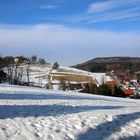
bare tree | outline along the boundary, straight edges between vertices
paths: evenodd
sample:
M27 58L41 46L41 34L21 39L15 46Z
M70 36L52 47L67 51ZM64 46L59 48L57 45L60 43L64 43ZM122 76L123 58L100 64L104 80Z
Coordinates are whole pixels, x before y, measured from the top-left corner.
M18 84L22 82L23 72L23 67L18 67L17 70L18 68L17 75L16 79L17 83Z
M31 56L31 61L32 63L36 63L37 61L37 57L38 56L35 55Z
M8 73L9 73L10 81L11 84L19 84L21 82L23 74L23 68L24 67L20 66L19 59L17 56L14 60L15 63L10 65L10 67L7 67Z
M46 62L44 58L39 58L38 62L41 64L46 64Z
M59 66L59 65L56 61L52 66L50 70L47 78L48 78L48 83L44 85L46 86L43 87L46 87L50 89L54 88L52 86L52 78L51 74L53 70L58 68Z
M60 85L59 89L65 91L66 89L66 82L64 78L62 76L60 80Z
M13 82L12 83L13 79L12 81L13 77L13 66L6 66L6 71L8 75L9 83L12 84Z
M59 66L60 65L56 62L55 62L52 67L48 75L48 81L49 89L52 89L52 79L51 74L53 70L58 68Z
M52 71L53 69L57 69L59 66L60 65L56 62L55 62L52 67Z
M29 60L28 60L26 61L25 62L26 66L25 70L26 68L27 81L28 85L30 81L30 66L31 64Z

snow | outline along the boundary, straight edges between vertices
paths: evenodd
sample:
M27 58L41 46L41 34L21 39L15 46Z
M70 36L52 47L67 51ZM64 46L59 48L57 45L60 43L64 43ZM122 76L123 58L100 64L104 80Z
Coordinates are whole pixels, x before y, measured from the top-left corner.
M17 74L18 76L16 76L17 78L20 74L21 77L18 80L21 82L28 82L28 78L29 80L30 85L34 86L43 87L48 83L48 75L50 71L52 68L52 66L50 65L44 64L46 65L36 64L32 64L28 65L24 64L20 64L17 68L13 66L6 68L8 67L3 68L3 69L7 74L12 75L13 80L15 78L15 70L16 68ZM85 76L93 79L99 85L100 85L104 82L110 79L110 77L105 75L105 73L92 73L87 71L81 70L75 68L59 66L59 68L58 69L54 69L51 73L51 76L61 76L61 77L67 74L79 76ZM56 83L56 80L52 80L52 83ZM53 88L58 89L59 89L60 84L59 86ZM75 81L68 81L72 83L74 82L78 83ZM58 85L60 82L61 81L57 81ZM27 75L27 69L29 72ZM86 80L85 82L87 82ZM29 74L29 77L28 75Z
M120 140L129 139L140 140L140 100L110 97L94 95L86 94L83 93L55 91L38 88L25 87L19 86L4 85L0 85L0 140Z

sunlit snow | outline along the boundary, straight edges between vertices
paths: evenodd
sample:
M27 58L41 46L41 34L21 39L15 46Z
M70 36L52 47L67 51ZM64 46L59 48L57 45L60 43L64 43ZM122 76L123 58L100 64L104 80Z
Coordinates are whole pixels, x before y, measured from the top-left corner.
M108 140L131 139L140 139L140 100L117 98L86 94L82 93L70 92L54 91L38 88L25 87L5 85L0 85L0 140Z

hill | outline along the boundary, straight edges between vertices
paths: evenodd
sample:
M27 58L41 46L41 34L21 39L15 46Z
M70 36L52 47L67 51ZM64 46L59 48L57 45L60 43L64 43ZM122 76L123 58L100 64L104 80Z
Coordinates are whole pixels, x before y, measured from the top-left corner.
M74 67L79 69L86 70L92 72L109 72L113 70L118 76L119 74L119 77L123 76L128 79L133 78L137 76L137 79L140 79L139 75L135 75L137 74L135 73L140 71L140 57L98 57L100 58L95 58L84 63L76 65Z
M98 83L100 82L99 77L101 77L103 76L98 74L98 77L97 76L90 72L85 71L74 68L60 66L56 69L52 69L53 66L49 64L20 64L18 65L12 65L9 67L4 67L3 70L9 75L10 79L12 82L11 84L15 84L14 81L15 78L16 80L16 84L23 84L27 83L31 86L35 86L44 87L49 85L50 83L48 82L51 82L51 89L53 88L57 89L66 88L66 86L70 85L72 89L76 88L81 89L81 83L87 83L89 82ZM95 78L97 77L98 79Z

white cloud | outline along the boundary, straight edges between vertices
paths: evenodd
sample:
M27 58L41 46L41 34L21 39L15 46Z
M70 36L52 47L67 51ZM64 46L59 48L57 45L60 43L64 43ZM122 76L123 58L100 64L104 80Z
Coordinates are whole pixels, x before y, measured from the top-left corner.
M62 64L67 65L71 65L88 59L97 56L111 56L115 55L119 56L123 55L134 56L138 56L140 49L140 34L131 32L119 32L103 31L99 31L68 28L61 25L41 24L40 25L28 26L0 26L0 50L2 55L21 55L21 54L25 55L29 55L36 54L42 57L46 57L49 62L59 61Z
M140 4L140 1L138 0L125 0L127 1L119 0L106 0L108 1L97 2L91 3L88 8L87 11L87 13L91 13L104 12L111 10L119 11L126 8L130 9L134 7L135 7L139 8Z
M124 10L116 12L104 13L103 14L94 16L95 17L92 16L88 18L87 22L91 23L96 22L105 22L119 20L123 20L137 18L139 19L140 15L139 11L138 13L137 10L137 8L133 8L135 9Z
M43 9L48 10L52 10L58 8L60 6L52 5L41 5L40 8Z
M90 22L88 23L95 22L102 22L106 21L121 20L131 19L135 18L139 19L140 17L140 1L138 0L129 0L125 1L121 0L107 0L107 1L92 3L89 6L87 10L87 15L86 13L85 17L79 17L79 22Z
M104 2L100 2L96 3L98 2L90 4L88 9L87 12L88 13L92 13L103 12L108 10L116 6L116 4L115 6L116 1L108 1Z

